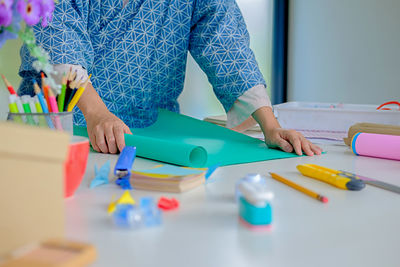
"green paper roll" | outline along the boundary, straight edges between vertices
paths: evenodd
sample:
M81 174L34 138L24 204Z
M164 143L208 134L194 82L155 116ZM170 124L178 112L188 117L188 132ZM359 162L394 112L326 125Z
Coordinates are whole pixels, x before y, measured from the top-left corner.
M127 146L136 146L136 152L138 156L150 159L155 159L159 161L170 163L178 165L196 167L203 167L207 162L207 154L206 150L202 147L183 143L179 142L171 142L166 140L143 136L135 134L131 135L129 134L125 134L125 142Z
M125 135L126 144L136 146L137 148L137 156L173 164L191 167L209 167L215 165L223 166L228 165L254 162L275 159L297 157L296 153L287 153L278 149L271 149L262 141L214 124L196 119L187 116L164 110L160 110L157 121L152 125L146 128L136 129L131 129L133 135ZM87 136L87 128L75 127L73 134Z

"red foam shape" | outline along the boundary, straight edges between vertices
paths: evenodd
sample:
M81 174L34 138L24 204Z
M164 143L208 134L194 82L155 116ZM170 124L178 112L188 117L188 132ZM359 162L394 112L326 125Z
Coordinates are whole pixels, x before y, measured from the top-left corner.
M89 141L85 138L80 138L76 141L70 143L68 151L68 155L67 159L64 164L64 198L70 197L73 195L83 179L86 168L88 158L89 150Z
M173 210L178 208L179 206L179 201L174 198L169 199L165 197L161 197L158 202L158 207L163 210L167 211L168 210Z

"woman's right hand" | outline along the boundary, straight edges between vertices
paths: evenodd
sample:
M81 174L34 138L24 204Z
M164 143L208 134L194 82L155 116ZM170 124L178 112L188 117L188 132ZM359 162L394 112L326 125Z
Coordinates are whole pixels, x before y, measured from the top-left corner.
M94 150L104 153L116 153L125 147L124 133L132 134L128 126L117 117L109 111L90 82L78 102L77 105L82 112L86 120L88 136Z
M121 150L125 147L125 143L124 134L132 134L128 126L121 120L113 114L107 110L102 111L89 114L90 115L86 114L87 129L90 141L94 150L104 153L110 153L114 154Z

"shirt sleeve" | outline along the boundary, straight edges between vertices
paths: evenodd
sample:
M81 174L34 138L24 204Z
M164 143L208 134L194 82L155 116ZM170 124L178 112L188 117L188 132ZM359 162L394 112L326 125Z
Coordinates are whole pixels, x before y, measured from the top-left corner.
M245 23L239 8L234 0L210 0L208 1L197 1L192 17L191 34L189 41L189 49L192 56L207 75L210 82L217 97L222 104L226 112L230 110L237 98L244 94L247 90L260 84L265 85L265 82L260 71L253 52L250 48L249 34L248 34Z
M55 64L53 66L57 74L52 77L54 79L57 84L61 84L62 77L67 74L70 70L77 73L77 78L80 80L86 80L88 77L88 73L86 69L79 65L65 64Z
M239 125L251 116L253 112L262 107L272 107L271 102L267 94L266 89L264 85L257 85L247 91L235 101L231 109L227 113L227 128L231 128L235 127Z

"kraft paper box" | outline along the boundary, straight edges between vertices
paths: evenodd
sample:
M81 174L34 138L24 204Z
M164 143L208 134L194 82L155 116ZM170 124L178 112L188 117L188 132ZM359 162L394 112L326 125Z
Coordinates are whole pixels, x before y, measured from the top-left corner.
M63 178L64 164L67 155L69 140L68 134L51 130L6 122L0 122L0 250L0 258L13 250L28 244L37 242L51 238L64 237L64 206L63 190L64 182Z

